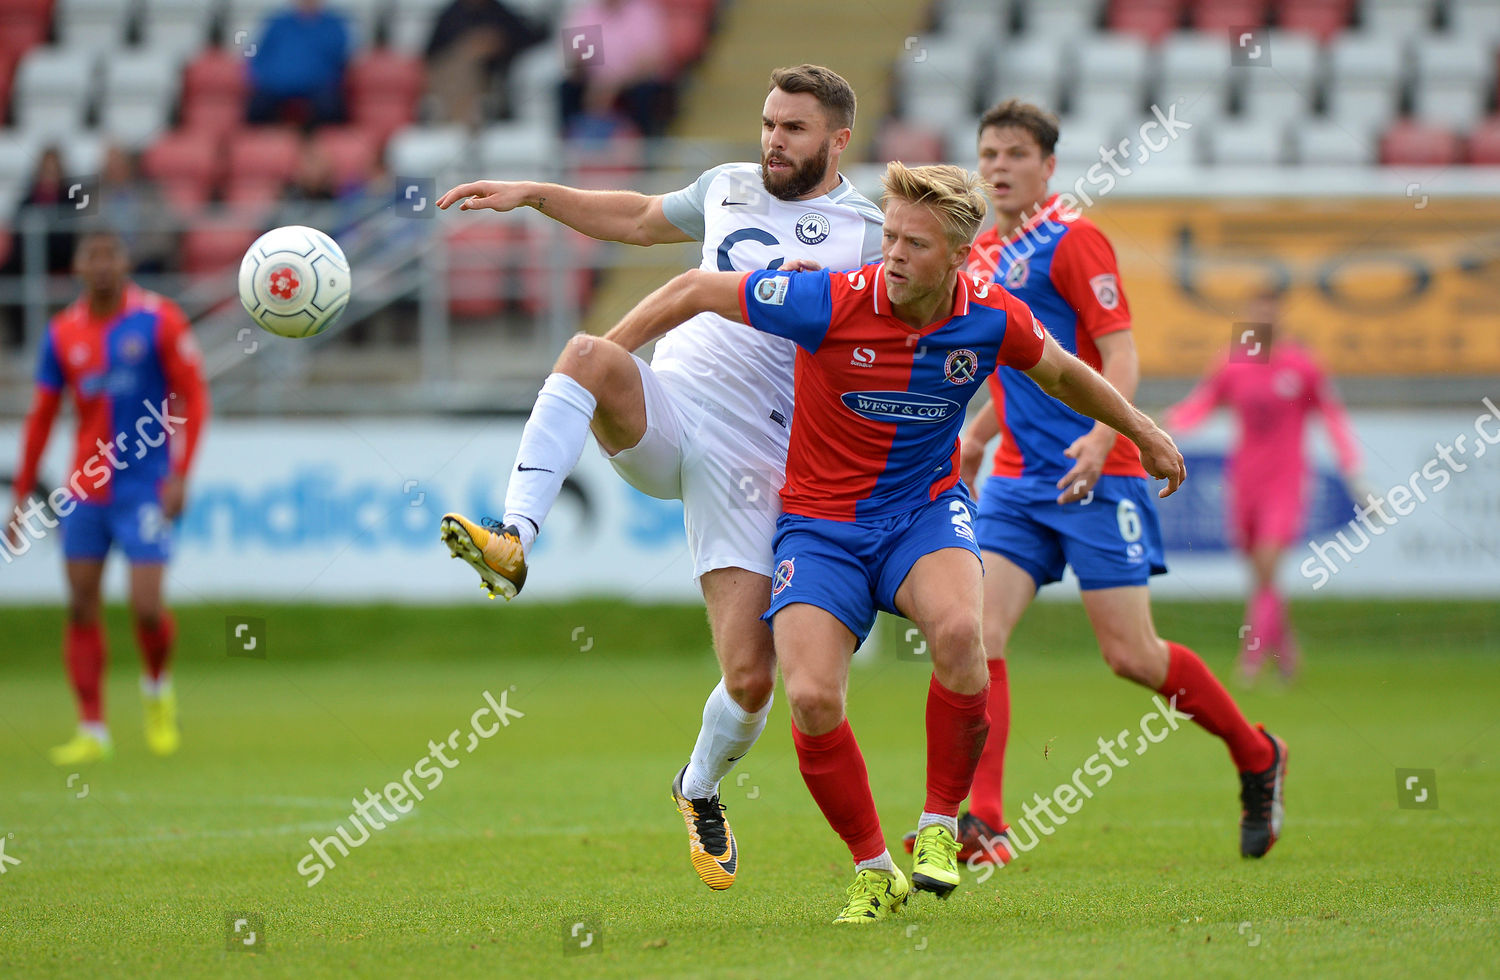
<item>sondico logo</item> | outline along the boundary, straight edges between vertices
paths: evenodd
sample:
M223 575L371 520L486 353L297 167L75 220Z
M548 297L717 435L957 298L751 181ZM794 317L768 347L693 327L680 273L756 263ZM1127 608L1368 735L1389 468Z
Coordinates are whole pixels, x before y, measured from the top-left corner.
M850 365L863 368L872 368L876 359L876 350L866 347L858 347L853 349Z

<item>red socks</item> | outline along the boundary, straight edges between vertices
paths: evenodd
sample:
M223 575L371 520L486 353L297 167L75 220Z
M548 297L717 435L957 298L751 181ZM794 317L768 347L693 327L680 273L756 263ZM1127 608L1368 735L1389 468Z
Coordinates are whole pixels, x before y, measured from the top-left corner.
M828 822L847 844L856 863L878 857L887 850L869 785L866 766L846 717L833 731L817 736L805 735L792 724L793 736L801 772L810 792Z
M135 629L145 668L146 675L151 681L159 680L168 665L175 636L175 621L170 613L163 612L154 628L148 629L141 620L136 620Z
M996 831L1003 831L1007 826L1003 819L1003 791L1004 757L1010 724L1010 701L1008 687L1007 661L1003 659L992 659L987 662L990 678L988 697L989 735L974 775L969 810Z
M102 723L102 678L105 660L105 645L102 624L96 622L86 626L69 623L66 629L64 648L64 657L72 686L78 702L80 721L87 723Z
M927 795L923 810L927 813L956 817L961 803L969 795L976 770L985 746L990 724L987 714L988 688L970 695L957 694L941 684L934 673L930 682L926 713L927 755Z
M1168 641L1170 659L1166 679L1158 693L1170 700L1175 695L1175 706L1178 711L1191 715L1199 726L1224 740L1236 766L1241 771L1261 772L1270 766L1274 754L1268 739L1248 723L1227 691L1195 653L1182 645Z

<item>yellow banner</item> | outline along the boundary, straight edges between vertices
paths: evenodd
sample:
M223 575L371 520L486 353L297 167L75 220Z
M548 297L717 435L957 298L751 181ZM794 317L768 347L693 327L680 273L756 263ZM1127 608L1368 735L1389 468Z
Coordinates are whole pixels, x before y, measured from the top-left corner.
M1282 330L1308 346L1331 373L1347 375L1500 374L1500 200L1431 201L1417 195L1411 199L1106 201L1086 210L1115 246L1131 311L1143 373L1156 376L1197 376L1228 348L1237 324L1249 321L1247 298L1269 286L1282 293Z

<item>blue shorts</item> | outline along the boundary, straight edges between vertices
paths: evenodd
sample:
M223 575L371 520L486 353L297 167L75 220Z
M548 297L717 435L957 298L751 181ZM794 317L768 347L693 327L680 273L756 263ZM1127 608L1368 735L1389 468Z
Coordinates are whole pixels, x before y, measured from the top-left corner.
M783 513L778 520L775 540L771 606L762 618L769 622L784 606L805 602L831 612L863 643L874 623L877 610L900 614L895 607L895 595L914 564L924 555L947 548L964 548L979 557L971 520L975 505L965 490L956 487L916 510L888 519L845 522Z
M61 521L63 550L66 560L103 560L112 545L118 545L131 563L165 563L170 555L171 525L164 519L159 497L154 486L136 488L111 485L112 500L106 501L84 501L75 503L74 507Z
M1167 572L1154 492L1146 477L1105 476L1097 481L1090 501L1058 505L1055 478L991 476L982 486L976 530L980 549L998 553L1029 573L1038 588L1061 579L1065 566L1071 566L1083 590L1145 585L1151 575Z

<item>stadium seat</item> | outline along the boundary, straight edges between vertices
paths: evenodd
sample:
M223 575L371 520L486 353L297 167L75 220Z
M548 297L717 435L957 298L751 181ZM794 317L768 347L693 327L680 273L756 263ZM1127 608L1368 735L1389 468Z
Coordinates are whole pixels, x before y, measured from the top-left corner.
M1450 0L1448 7L1448 30L1453 36L1487 40L1493 44L1500 43L1500 4L1492 0Z
M1315 101L1319 67L1319 50L1315 41L1308 35L1278 31L1270 31L1267 37L1269 65L1265 67L1246 67L1237 70L1242 114L1247 117L1294 122L1311 112Z
M1495 115L1486 119L1471 131L1468 141L1468 159L1471 164L1482 166L1500 166L1500 115Z
M1157 104L1165 106L1181 100L1182 112L1190 119L1202 117L1214 118L1227 110L1230 79L1231 54L1225 35L1196 32L1180 32L1170 36L1160 47L1158 57L1159 77L1154 99Z
M1429 36L1413 46L1414 58L1413 113L1420 119L1466 129L1483 116L1494 79L1494 50L1492 45L1483 39Z
M459 169L472 169L473 161L471 138L467 128L457 125L439 126L409 126L395 133L386 145L386 165L392 175L400 177L435 177Z
M905 118L940 127L973 118L981 73L981 52L969 41L934 34L921 36L918 44L898 55L895 64L898 96Z
M1371 33L1400 38L1420 37L1431 29L1435 0L1361 0L1359 12L1359 22L1362 29Z
M1334 40L1327 49L1328 79L1327 115L1345 127L1357 131L1382 128L1397 115L1400 89L1405 72L1405 56L1399 39L1358 32L1343 34Z
M1226 36L1229 29L1247 26L1264 26L1267 22L1267 0L1196 0L1192 7L1192 24L1195 30Z
M388 44L397 51L411 55L420 55L425 49L438 13L449 0L402 0L392 6L387 26L388 31L387 38Z
M1019 98L1036 103L1056 114L1061 107L1063 80L1072 70L1071 52L1063 38L1055 36L1040 37L1028 36L1000 46L995 53L990 85L982 104L985 108L1004 99Z
M54 17L59 45L72 50L96 54L116 53L125 46L127 25L133 12L134 0L58 0Z
M1343 122L1323 119L1307 119L1291 127L1292 162L1311 167L1362 166L1376 163L1378 157L1374 127L1346 126Z
M182 250L183 270L192 276L225 279L236 270L245 252L259 234L258 228L247 221L243 214L225 218L206 218L198 221L185 233Z
M208 45L217 4L201 0L141 0L140 36L142 45L150 50L171 52L180 60L191 58Z
M425 84L425 70L420 59L389 49L377 49L366 52L353 61L348 70L347 85L351 101L356 103L372 98L404 99L413 106L422 95Z
M1406 118L1397 121L1383 135L1380 142L1380 161L1386 165L1445 166L1461 162L1463 145L1455 132L1443 126Z
M875 162L901 161L908 164L925 164L947 162L942 134L915 120L888 119L882 128L876 141L874 158Z
M1326 44L1346 30L1352 17L1353 0L1279 0L1276 4L1276 22L1281 29L1310 35L1320 43Z
M323 127L313 134L314 145L328 158L339 186L365 183L374 171L380 153L380 139L379 134L357 126Z
M1092 117L1086 118L1070 117L1060 120L1060 134L1055 150L1058 161L1058 176L1064 182L1085 175L1088 168L1101 161L1101 154L1117 145L1126 119L1131 117Z
M190 63L184 72L181 120L184 127L209 130L222 135L241 124L245 114L245 104L249 85L245 58L233 48L221 48L208 49Z
M486 172L535 173L557 159L560 147L555 128L526 121L490 125L481 132L479 138L479 159Z
M541 44L523 53L512 64L509 80L512 104L519 118L536 121L549 126L556 126L559 118L559 84L565 73L561 44Z
M1148 63L1147 44L1139 38L1125 35L1104 35L1082 40L1076 50L1076 84L1071 101L1071 113L1086 118L1135 118L1141 114Z
M175 55L169 52L129 50L104 59L101 78L100 124L103 131L133 150L139 150L166 129L181 75Z
M227 201L249 203L275 200L296 172L301 156L301 141L294 131L282 127L267 126L246 128L230 133L226 146L225 197Z
M46 10L46 3L32 3L28 6L23 0L13 0L0 7L0 50L18 57L32 48L44 43L48 34L49 16Z
M23 133L8 129L0 131L0 183L9 184L23 183L29 184L35 170L39 148L37 141ZM4 217L8 219L9 213L4 211Z
M1225 120L1207 131L1204 138L1204 149L1210 163L1223 167L1263 167L1280 165L1288 161L1286 125L1273 119L1252 119L1241 121Z
M450 315L462 317L485 317L498 315L506 308L508 296L508 269L519 249L510 247L520 234L505 222L454 222L443 232L447 255L447 277Z
M55 47L35 47L24 55L17 71L13 97L16 125L30 132L48 135L58 135L82 129L94 80L95 60L91 53Z
M1184 6L1183 0L1114 0L1110 5L1107 23L1111 31L1135 36L1154 45L1160 42L1175 30L1182 17Z
M1101 0L1026 0L1023 15L1025 33L1032 39L1041 37L1070 39L1093 34L1098 22L1103 4Z
M513 225L515 258L509 266L519 276L519 286L512 289L522 311L535 318L552 308L560 288L568 297L563 302L572 304L577 310L584 310L591 300L595 275L594 271L601 243L568 229L555 225L548 227L528 221Z
M0 125L4 125L9 104L10 94L14 82L16 67L22 53L0 48Z
M998 43L1011 34L1011 15L1014 7L1019 5L1019 0L1014 3L1010 0L946 0L940 7L942 33L949 37L969 38L976 42L976 46Z
M166 134L154 142L142 155L142 173L160 184L166 197L180 208L191 208L207 201L218 181L222 167L221 142L217 135L202 129L183 129Z
M697 61L706 49L710 32L710 21L705 17L685 11L669 13L665 21L666 25L668 60L672 74L679 73Z

